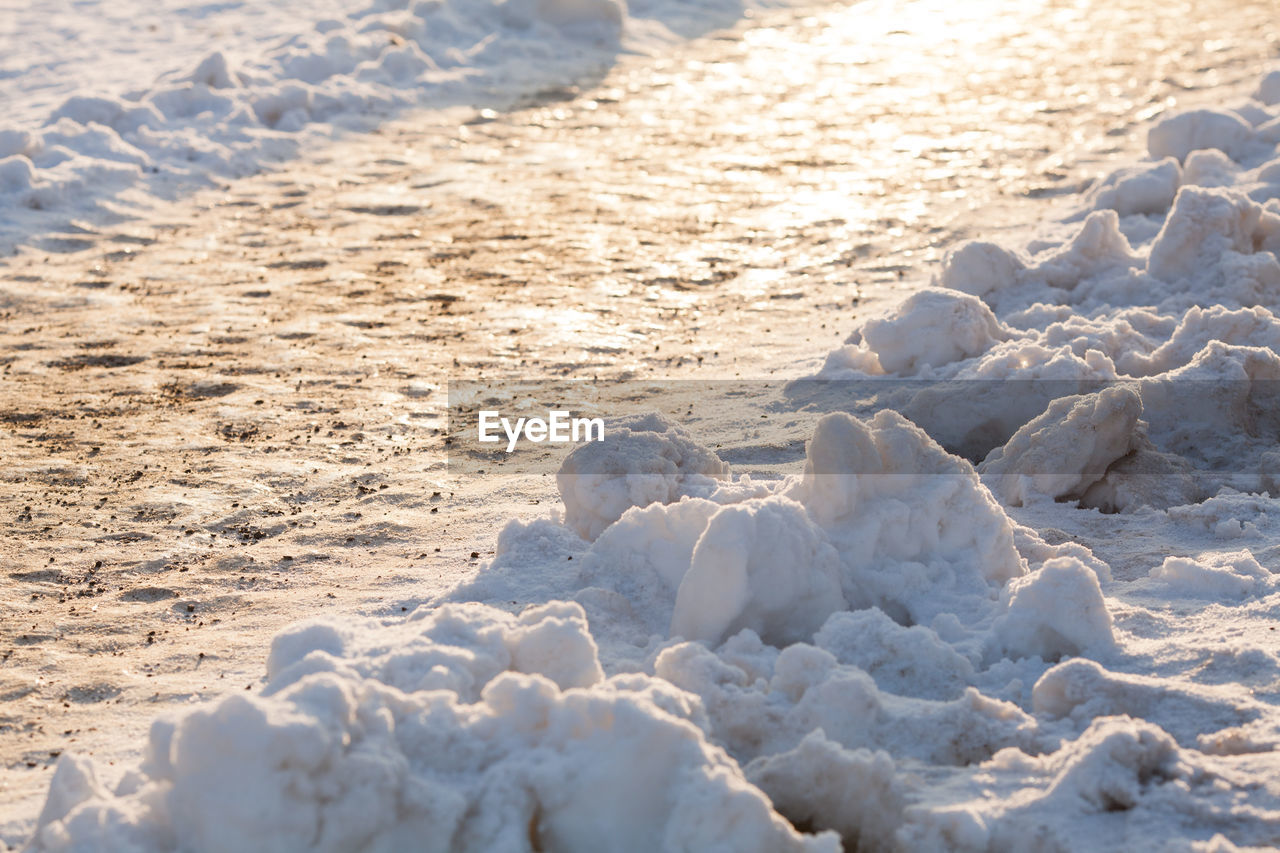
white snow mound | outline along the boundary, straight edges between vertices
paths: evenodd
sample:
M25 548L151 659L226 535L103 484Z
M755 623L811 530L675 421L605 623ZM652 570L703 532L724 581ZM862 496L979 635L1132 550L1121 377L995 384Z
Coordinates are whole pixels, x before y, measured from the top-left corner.
M235 696L154 725L145 761L111 793L95 782L92 767L81 759L63 759L31 847L36 851L83 849L87 838L99 849L150 851L203 850L323 850L530 851L537 850L838 851L835 836L800 836L781 818L726 754L708 742L700 701L662 680L638 675L601 679L597 660L580 652L594 649L580 607L563 604L534 609L517 618L483 606L449 606L394 626L309 626L277 642L274 673L263 697ZM583 684L562 689L557 680ZM549 665L553 678L536 671Z
M586 539L593 540L632 506L642 507L654 503L671 503L685 496L708 496L716 490L717 481L729 478L729 467L712 452L695 443L683 429L658 413L613 419L607 422L603 441L580 444L563 462L556 479L565 508L566 523Z

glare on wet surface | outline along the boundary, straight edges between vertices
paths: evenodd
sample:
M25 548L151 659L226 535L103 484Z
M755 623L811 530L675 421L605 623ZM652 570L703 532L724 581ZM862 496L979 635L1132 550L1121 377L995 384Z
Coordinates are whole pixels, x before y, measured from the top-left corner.
M590 364L590 369L663 370L679 365L644 353L641 342L663 334L633 321L657 311L678 311L695 341L656 340L667 354L685 348L723 350L722 342L741 338L785 361L815 356L850 321L855 306L918 286L955 241L1026 226L1046 212L1037 199L1078 191L1118 156L1138 156L1146 143L1142 123L1177 103L1194 103L1200 88L1251 81L1276 48L1269 3L1166 4L987 0L971 3L872 1L839 8L764 15L761 28L742 28L741 39L711 39L657 62L626 63L580 99L517 111L503 120L463 126L452 144L474 161L500 165L497 189L489 176L463 169L457 184L497 205L487 222L535 234L507 249L537 247L523 265L509 252L483 252L474 260L523 280L511 306L501 293L486 312L538 332L547 322L580 336L581 326L560 326L541 300L598 313L597 333L631 342L634 356ZM746 358L732 372L760 370Z

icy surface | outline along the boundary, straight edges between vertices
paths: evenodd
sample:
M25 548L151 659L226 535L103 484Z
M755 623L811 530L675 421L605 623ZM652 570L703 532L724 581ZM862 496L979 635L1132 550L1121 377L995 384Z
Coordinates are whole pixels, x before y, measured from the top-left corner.
M46 229L62 230L77 219L115 219L156 200L257 172L324 138L371 129L406 107L464 104L504 107L521 96L599 75L622 52L656 53L688 34L731 22L744 8L707 0L624 4L619 0L381 0L364 3L247 0L228 4L194 4L170 0L140 8L95 0L85 3L0 4L0 99L7 107L0 121L0 211L8 211L0 228L0 250L6 251Z
M128 849L392 849L429 840L444 849L832 850L845 848L922 850L1217 849L1272 846L1280 829L1274 624L1280 556L1275 461L1280 216L1275 201L1274 77L1265 78L1254 103L1164 120L1151 131L1151 160L1099 183L1060 236L1015 251L984 242L957 248L931 287L856 330L823 368L828 378L949 380L970 389L906 414L826 415L808 441L803 472L771 484L732 482L717 456L665 423L636 422L588 468L582 455L559 478L566 520L511 521L499 535L496 555L471 581L400 622L298 625L276 638L263 696L234 696L155 723L145 760L108 790L86 758L62 759L32 847L49 851L101 844ZM1045 381L1106 387L1043 398Z

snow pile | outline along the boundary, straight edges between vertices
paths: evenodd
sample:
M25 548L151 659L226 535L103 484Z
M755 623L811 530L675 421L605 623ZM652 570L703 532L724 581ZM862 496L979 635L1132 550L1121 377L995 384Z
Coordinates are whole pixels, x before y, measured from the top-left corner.
M884 317L868 319L828 358L820 376L837 380L889 376L931 381L897 407L949 449L983 463L982 471L1006 505L1022 505L1038 495L1118 512L1191 503L1222 489L1264 489L1276 431L1280 293L1280 108L1267 102L1265 82L1257 99L1234 110L1200 110L1167 117L1149 131L1151 161L1116 171L1085 194L1075 233L1060 242L1033 244L1028 252L1014 252L984 241L966 244L949 253L933 289L918 292Z
M566 523L586 539L594 539L630 507L673 502L685 496L708 496L716 490L716 481L729 479L729 467L714 454L698 445L677 425L657 413L613 419L607 422L603 441L581 444L570 454L557 475L557 482L565 507Z
M779 647L813 638L834 613L875 608L899 624L941 631L975 661L998 651L1053 656L1080 650L1069 641L1051 650L1033 632L991 631L993 620L1041 619L1035 584L1007 586L1029 572L1028 559L1015 548L1015 528L968 463L946 453L919 428L888 411L866 423L841 412L822 417L808 446L804 475L750 490L717 489L706 497L632 507L588 544L552 522L512 523L501 533L496 559L453 597L495 602L573 597L585 606L609 659L642 661L671 637L715 645L746 630ZM1099 600L1097 573L1074 554L1045 546L1031 555L1038 565L1059 556L1080 571L1066 573L1057 594L1077 594L1090 603ZM598 474L592 487L602 490L621 488L635 476L622 469L611 478ZM1022 639L1036 647L1035 653L1017 647ZM575 492L565 491L566 506L573 506ZM564 468L577 468L571 455Z
M1184 839L1185 849L1236 849L1222 836L1206 835L1206 829L1220 827L1265 845L1268 831L1264 821L1227 827L1226 822L1235 818L1228 799L1217 794L1231 783L1194 754L1184 752L1158 727L1125 718L1101 718L1072 746L1042 757L1030 757L1016 750L1006 750L981 767L988 786L987 795L978 802L958 802L919 807L897 838L903 849L926 851L1066 850L1075 849L1148 850L1171 849L1172 839ZM1191 846L1189 838L1216 842L1219 846Z
M831 613L845 608L838 555L800 505L784 498L768 498L723 508L710 517L693 550L689 566L680 581L671 616L671 634L714 644L743 630L752 630L777 646L811 637Z
M920 429L893 412L883 412L867 423L837 412L820 420L808 448L804 476L786 490L808 509L840 551L846 566L846 597L858 607L879 606L901 623L927 624L943 613L976 618L995 588L1026 571L1025 562L1014 547L1012 525L967 463L946 453Z
M1135 449L1139 416L1142 410L1141 398L1134 390L1123 387L1112 387L1093 395L1059 397L1043 413L1023 426L1005 445L991 452L979 469L1005 504L1020 505L1036 494L1054 498L1081 498L1088 488L1100 480L1112 464ZM1055 470L1062 460L1074 458L1070 471Z
M1177 159L1169 157L1152 164L1143 164L1118 170L1103 179L1090 189L1086 200L1092 209L1114 209L1122 217L1137 215L1161 215L1171 207L1182 180L1182 171ZM969 281L975 277L970 273L963 272L963 264L951 274L960 281ZM967 247L956 252L957 260ZM951 286L944 279L943 286ZM990 244L968 244L969 246ZM994 254L1000 250L995 246Z
M1236 160L1243 157L1257 142L1253 128L1244 118L1234 112L1206 109L1183 112L1161 121L1150 130L1148 138L1148 149L1151 156L1156 158L1173 157L1182 162L1193 152L1204 150L1219 150Z
M1037 573L1010 583L1006 590L1007 611L996 621L996 630L1002 641L1002 649L1014 656L1034 655L1049 661L1075 655L1104 656L1115 648L1111 619L1095 573L1081 561L1073 557L1059 557L1045 562Z
M1167 557L1161 565L1150 570L1149 577L1167 585L1171 592L1220 600L1244 597L1273 590L1280 586L1280 579L1273 577L1272 572L1261 566L1250 551L1237 552L1212 556L1200 561L1185 557Z
M637 675L604 679L580 607L561 603L528 610L518 619L484 606L446 606L393 626L304 624L280 635L273 644L267 688L262 697L236 697L154 724L145 761L112 792L102 790L88 761L72 758L60 763L33 847L42 850L81 849L88 840L99 849L162 850L535 850L836 851L834 836L802 837L785 822L721 749L708 742L706 716L698 700L661 679Z
M1013 525L967 463L947 454L921 430L891 412L865 423L838 412L818 422L802 475L763 487L630 507L591 543L557 522L512 523L502 532L498 558L452 598L533 604L516 617L477 602L424 607L405 622L381 626L300 625L275 639L262 698L234 697L155 725L147 759L111 793L96 782L91 763L69 758L58 773L38 831L36 850L65 849L92 835L149 849L213 849L394 847L430 825L441 849L833 849L834 836L801 837L772 809L790 795L780 790L773 805L748 779L772 791L812 760L831 765L817 799L835 804L873 784L876 792L867 805L812 815L811 826L887 844L913 786L895 767L902 761L961 768L1011 747L1038 752L1058 742L1018 705L976 689L984 665L1021 660L1033 673L1065 655L1109 652L1113 632L1094 570L1066 550L1027 540L1034 566L1018 551ZM623 466L592 482L605 491L635 475ZM626 437L646 453L653 448L645 429Z
M961 296L945 290L926 289L909 296L899 312L870 320L861 328L860 333L880 372L911 375L930 367L941 367L985 352L1005 337L1005 333L987 306L974 296Z

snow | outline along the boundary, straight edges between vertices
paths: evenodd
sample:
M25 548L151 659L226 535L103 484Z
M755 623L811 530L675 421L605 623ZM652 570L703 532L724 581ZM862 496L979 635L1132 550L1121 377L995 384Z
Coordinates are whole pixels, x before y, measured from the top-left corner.
M1239 552L1213 555L1202 562L1186 557L1169 557L1159 566L1150 571L1148 576L1167 585L1173 594L1179 593L1219 600L1243 597L1272 589L1277 585L1271 572L1261 566L1249 550Z
M400 621L298 624L275 638L262 695L236 695L156 721L144 759L108 790L87 758L60 761L32 850L117 849L762 850L1224 850L1273 844L1280 821L1274 621L1280 568L1276 382L1280 377L1280 197L1274 125L1280 82L1265 76L1253 103L1164 118L1149 132L1149 159L1101 179L1056 231L1020 250L977 241L952 250L933 284L862 324L826 359L820 378L898 383L899 411L824 414L807 440L803 470L774 481L734 480L725 461L676 424L654 414L611 423L605 441L576 449L557 475L564 515L506 524L493 558L469 581ZM35 189L23 152L84 144L139 169L160 149L136 147L166 99L149 95L127 110L112 100L81 100L37 138L10 134L1 180ZM322 27L335 78L307 47L278 58L293 80L252 101L255 120L296 133L354 90L360 45L343 22ZM489 8L503 34L474 55L487 56L508 38L617 39L633 15L612 2L530 2ZM421 13L463 20L451 4L379 12L370 32L394 31L408 43L376 73L435 73L415 27ZM239 78L214 59L169 107L249 116L216 88Z
M677 425L656 413L609 420L603 440L581 445L570 454L557 474L557 482L564 503L566 523L586 539L594 539L631 506L645 506L654 502L671 503L685 496L708 496L715 490L716 481L728 479L729 467L712 452L700 447Z
M1137 165L1117 170L1095 184L1088 192L1087 198L1091 209L1114 209L1122 217L1138 215L1161 215L1169 209L1183 179L1183 173L1176 158L1168 157L1153 163ZM971 280L974 276L959 273L960 280ZM959 251L974 251L969 246L980 245L971 243ZM955 287L945 282L945 286Z
M1253 258L1260 249L1270 254L1280 221L1274 213L1266 216L1260 206L1220 189L1204 189L1188 186L1179 191L1171 213L1151 247L1146 270L1152 277L1175 286L1198 284L1221 287L1227 274L1244 272L1238 267L1257 264L1259 274L1266 277L1258 282L1264 286L1280 283L1280 266L1274 256Z
M842 594L838 552L827 542L800 504L784 498L770 497L724 508L711 517L698 539L678 588L671 617L671 634L715 645L744 629L750 629L772 644L780 646L810 638L829 615L848 606Z
M975 296L958 294L940 289L924 289L908 297L899 311L867 322L860 331L868 350L875 354L880 371L900 375L918 374L930 367L940 367L981 354L1006 337L1005 333L987 306ZM994 286L985 275L987 287Z
M661 679L636 674L604 679L581 607L563 602L528 610L518 618L484 606L458 605L417 613L402 625L301 626L284 633L274 642L266 698L238 697L153 725L146 759L113 796L103 794L87 761L69 760L59 767L35 843L41 850L76 849L85 839L109 849L333 850L517 850L522 849L838 851L835 836L801 836L778 816L727 755L709 742L702 705Z
M1186 112L1162 120L1151 129L1148 136L1148 151L1155 158L1172 157L1184 162L1193 151L1216 149L1234 158L1239 158L1246 152L1253 139L1253 129L1245 119L1234 112L1204 109Z
M497 558L447 604L423 607L402 623L356 626L303 624L274 640L264 697L236 697L155 725L149 757L111 793L92 783L91 769L69 761L38 834L41 849L61 849L87 830L161 850L180 836L201 849L258 849L308 842L323 849L389 844L433 821L440 837L467 850L528 842L502 833L533 832L537 843L569 849L722 849L826 849L833 836L799 839L761 792L812 760L833 765L818 801L889 776L885 799L910 783L891 777L895 760L963 768L1012 745L1038 752L1058 738L1017 705L974 688L982 668L1000 660L1053 661L1080 653L1106 659L1114 650L1112 626L1096 572L1078 557L1029 538L1026 557L1015 546L1014 526L968 463L951 456L905 418L886 411L867 423L838 412L819 420L802 475L779 481L767 497L739 493L633 506L591 543L553 522L511 523L501 536ZM850 816L821 814L814 824L885 842L894 822L849 825ZM552 599L513 616L492 605L540 595Z
M1067 656L1106 657L1115 647L1111 620L1096 574L1075 557L1058 557L1047 561L1034 574L1011 581L1001 594L1007 601L1007 611L996 620L995 629L1003 651L1011 657L1035 656L1047 660L1057 660Z
M1020 506L1037 494L1055 498L1082 498L1089 488L1101 480L1113 464L1136 449L1138 420L1142 412L1142 401L1137 392L1124 386L1114 386L1092 395L1059 397L1044 412L1020 428L1006 444L992 451L979 468L985 480L1006 505ZM1071 471L1060 471L1063 460L1070 460Z

